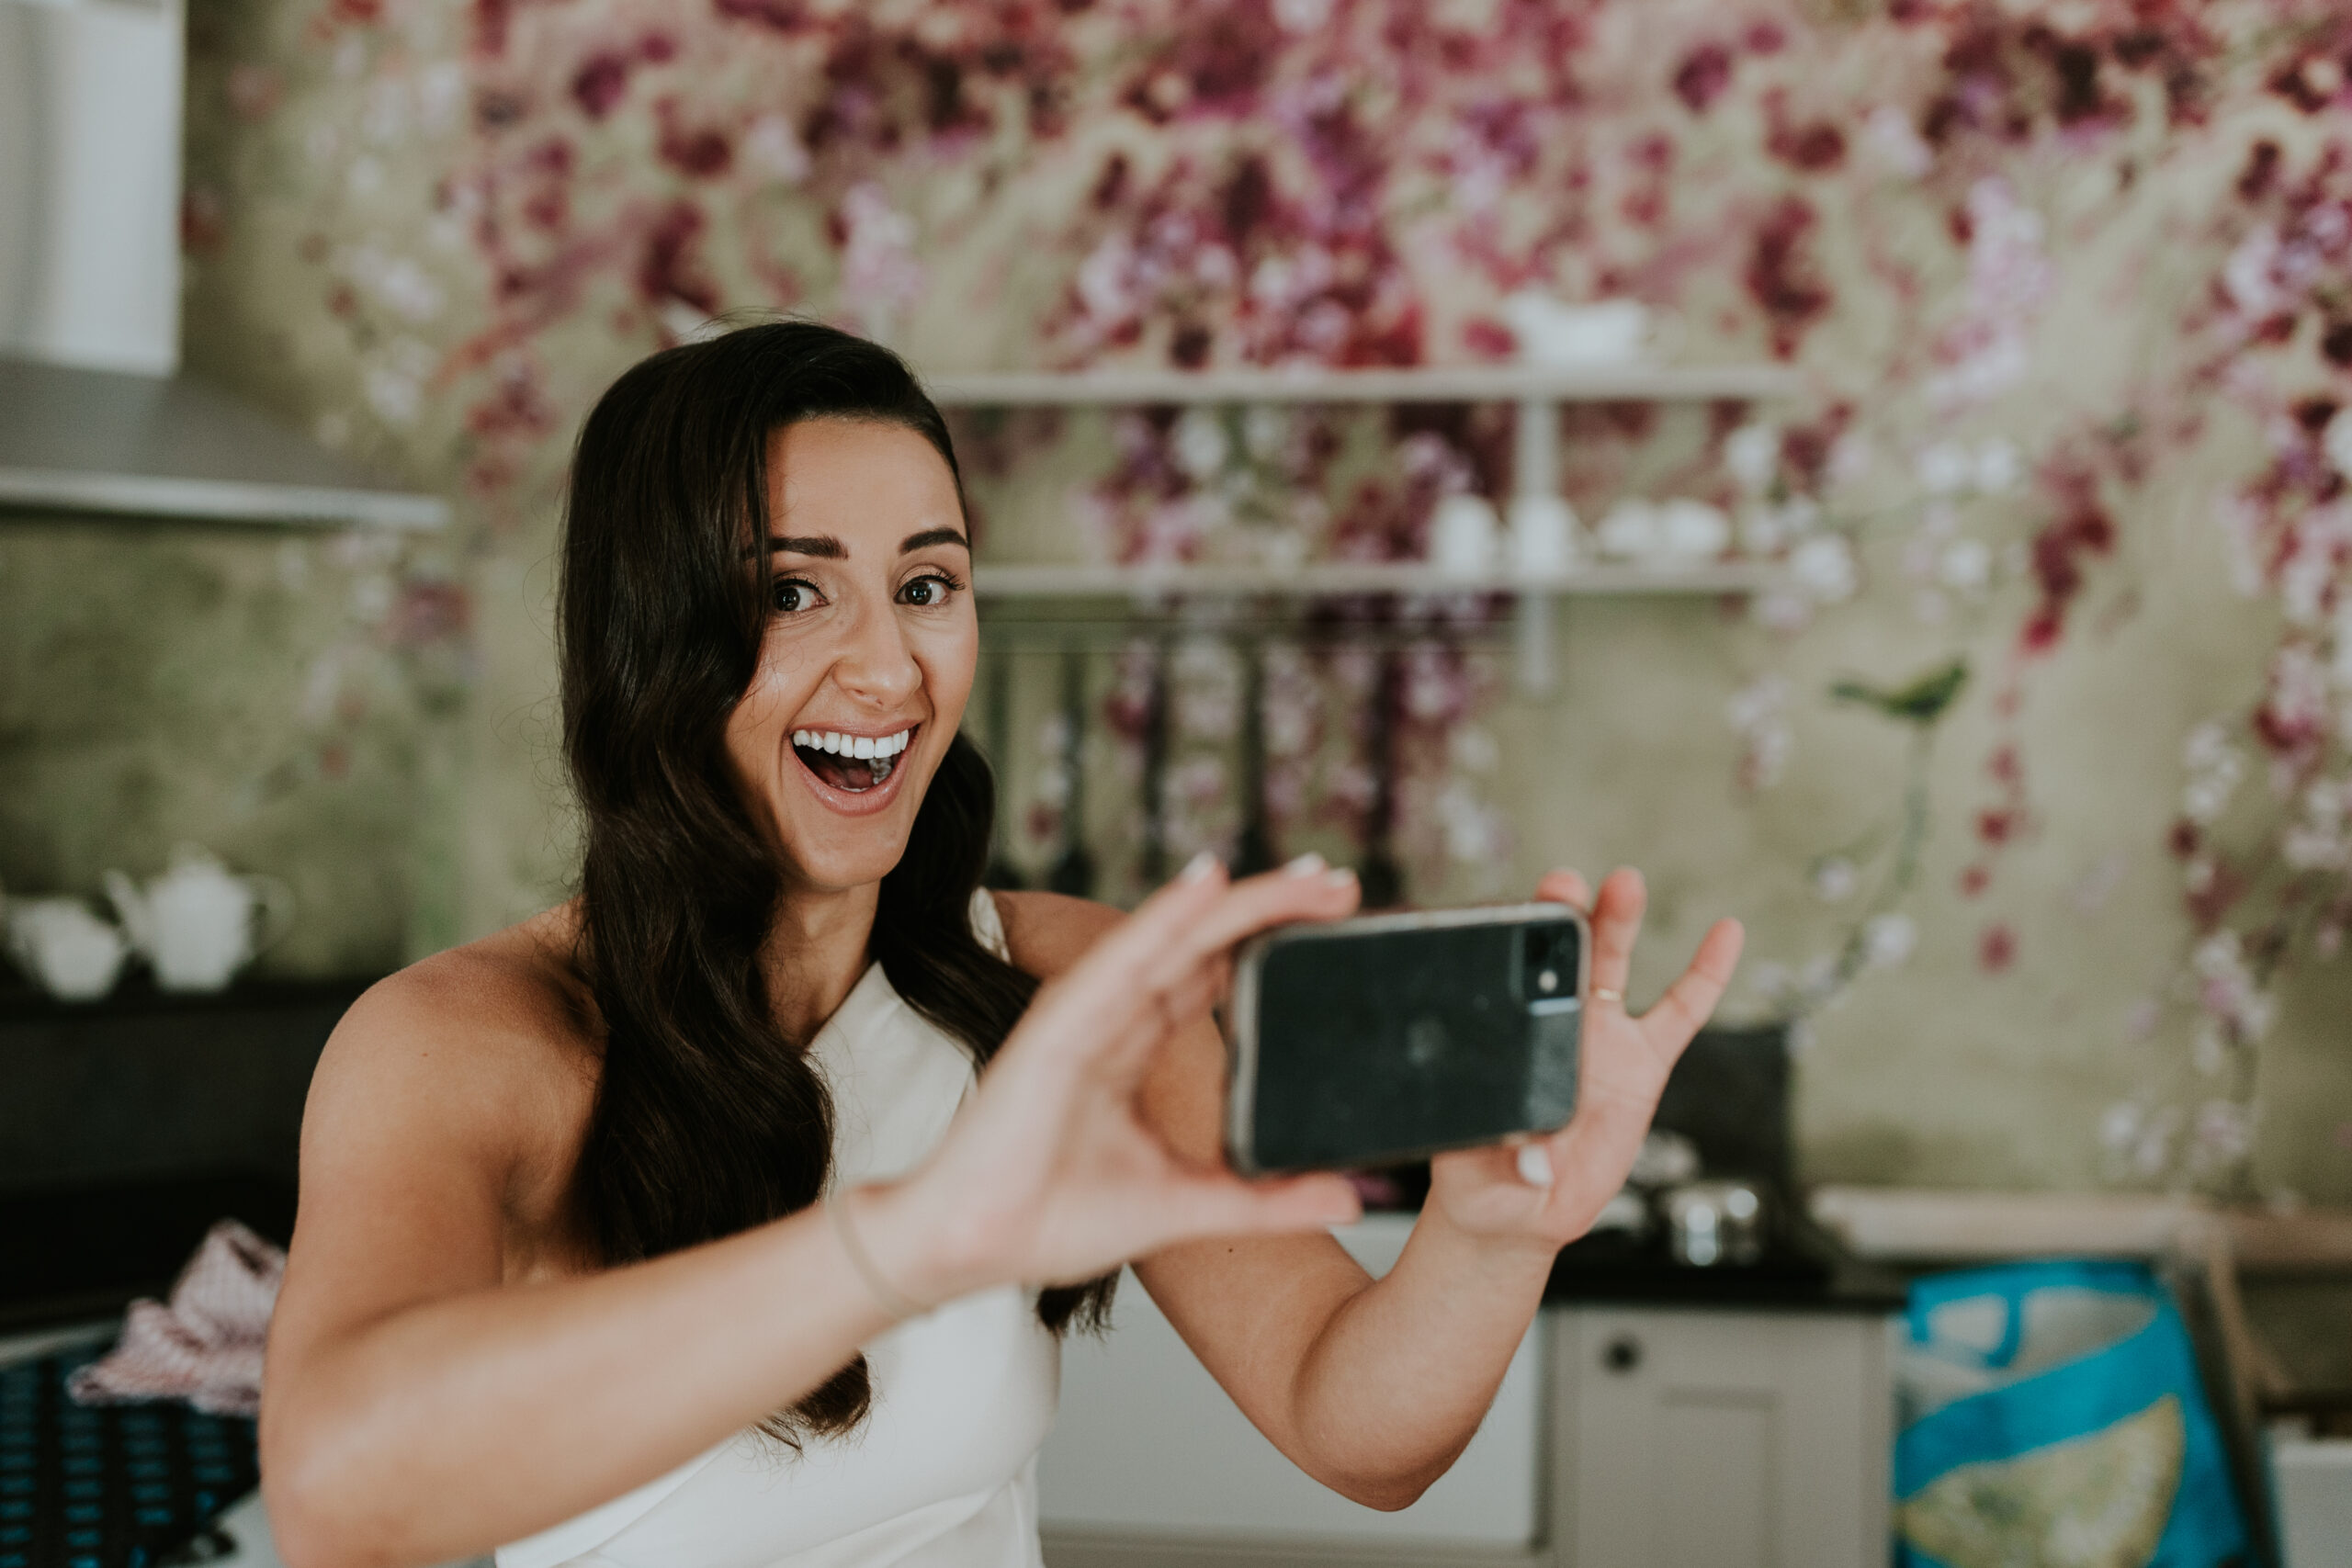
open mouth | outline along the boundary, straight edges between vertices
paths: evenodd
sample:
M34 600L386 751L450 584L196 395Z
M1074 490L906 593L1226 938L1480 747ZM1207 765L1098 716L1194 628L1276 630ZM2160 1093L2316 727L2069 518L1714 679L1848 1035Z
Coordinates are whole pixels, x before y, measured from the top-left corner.
M806 729L796 730L791 737L795 751L800 762L826 785L847 794L862 794L888 782L916 731L912 728L888 736L854 736L838 732Z

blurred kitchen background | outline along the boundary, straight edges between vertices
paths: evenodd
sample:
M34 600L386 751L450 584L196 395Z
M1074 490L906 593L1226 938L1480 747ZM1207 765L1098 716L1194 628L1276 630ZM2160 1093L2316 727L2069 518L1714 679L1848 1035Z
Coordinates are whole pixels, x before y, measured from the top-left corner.
M1819 1543L1747 1550L1809 1501L1886 1539L1887 1322L1925 1265L2087 1253L2154 1263L2193 1320L2255 1554L2274 1552L2258 1443L2324 1438L2352 1386L2352 975L2338 956L2352 911L2352 17L2317 1L1027 0L931 5L774 0L0 0L0 871L18 969L0 1000L0 1270L27 1327L154 1289L220 1213L284 1236L292 1118L322 1029L366 980L565 897L573 853L553 708L552 566L567 450L583 410L624 366L735 310L808 312L888 341L953 404L979 536L986 660L967 725L1000 767L1000 879L1127 901L1203 844L1252 865L1317 849L1400 901L1460 903L1524 891L1545 866L1642 866L1654 909L1633 992L1645 1001L1721 913L1747 921L1749 953L1725 1010L1773 1134L1729 1165L1837 1256L1793 1297L1742 1298L1725 1363L1804 1358L1757 1348L1815 1311L1838 1325L1851 1507L1758 1458L1739 1423L1656 1427L1690 1487L1735 1492L1717 1536L1575 1543L1573 1485L1684 1487L1666 1472L1575 1482L1572 1361L1636 1376L1704 1315L1656 1282L1592 1289L1649 1325L1582 1317L1531 1351L1500 1493L1368 1552L1552 1554L1564 1562L1861 1561ZM1261 1517L1207 1483L1198 1517L1128 1507L1111 1471L1056 1485L1069 1562L1137 1562L1136 1539L1347 1555L1353 1528L1278 1492ZM241 938L174 959L167 931L226 926ZM1722 1409L1794 1409L1730 1382Z

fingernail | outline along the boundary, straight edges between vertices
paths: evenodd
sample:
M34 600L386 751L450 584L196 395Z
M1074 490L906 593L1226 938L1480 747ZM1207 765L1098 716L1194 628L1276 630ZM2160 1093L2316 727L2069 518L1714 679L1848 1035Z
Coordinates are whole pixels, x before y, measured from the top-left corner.
M1541 1189L1548 1189L1554 1184L1555 1173L1547 1152L1541 1144L1530 1142L1518 1147L1516 1163L1519 1175L1528 1185Z
M1295 877L1306 877L1324 870L1327 864L1325 858L1317 852L1309 852L1295 858L1281 868L1283 875Z
M1205 880L1214 874L1219 863L1218 859L1213 851L1202 850L1184 867L1178 877L1181 882L1191 883Z
M1332 869L1325 873L1325 879L1331 886L1342 888L1353 886L1356 881L1356 874L1352 869L1341 867Z

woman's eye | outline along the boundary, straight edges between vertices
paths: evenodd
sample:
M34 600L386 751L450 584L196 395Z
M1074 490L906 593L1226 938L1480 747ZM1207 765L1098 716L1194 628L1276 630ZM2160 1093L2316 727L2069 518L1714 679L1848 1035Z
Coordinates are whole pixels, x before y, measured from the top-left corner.
M934 607L944 603L956 585L946 579L939 576L924 576L909 582L899 591L899 603L914 607Z
M778 579L772 583L772 608L777 614L795 614L812 607L817 602L817 594L812 585L800 580Z

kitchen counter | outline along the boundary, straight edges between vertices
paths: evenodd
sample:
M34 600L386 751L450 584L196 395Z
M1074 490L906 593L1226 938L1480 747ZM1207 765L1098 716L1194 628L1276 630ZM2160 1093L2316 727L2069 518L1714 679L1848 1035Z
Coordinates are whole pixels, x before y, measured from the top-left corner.
M36 1327L117 1314L137 1295L163 1296L214 1222L233 1217L282 1247L290 1235L296 1192L290 1177L231 1169L140 1180L36 1187L0 1193L0 1330Z
M1695 1267L1675 1263L1658 1243L1634 1243L1618 1235L1594 1234L1561 1250L1544 1296L1547 1304L1608 1304L1676 1306L1884 1314L1903 1310L1906 1283L1897 1273L1849 1257L1826 1237L1802 1233L1753 1265Z

